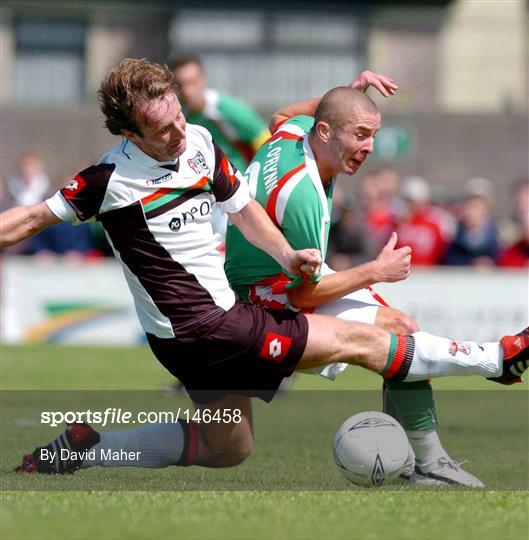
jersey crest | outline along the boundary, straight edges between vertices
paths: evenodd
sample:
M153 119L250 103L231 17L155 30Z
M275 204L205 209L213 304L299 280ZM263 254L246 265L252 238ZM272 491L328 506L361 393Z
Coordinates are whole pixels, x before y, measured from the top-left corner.
M210 174L210 169L207 164L204 155L199 150L193 157L187 160L187 162L191 169L197 174L201 174L205 173Z

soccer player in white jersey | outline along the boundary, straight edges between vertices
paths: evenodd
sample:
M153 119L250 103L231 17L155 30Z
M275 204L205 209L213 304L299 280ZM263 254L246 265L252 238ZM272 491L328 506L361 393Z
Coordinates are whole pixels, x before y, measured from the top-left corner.
M214 418L217 411L238 410L241 414L227 422L197 423L183 420L140 428L98 432L85 424L72 424L51 443L24 456L18 471L45 473L67 473L94 465L156 467L194 464L209 467L227 467L243 462L253 448L251 397L271 401L282 379L296 370L343 362L358 365L389 378L408 381L447 375L480 375L504 384L516 383L527 366L529 355L529 330L492 343L467 342L454 350L450 340L422 333L398 337L378 327L322 315L270 311L238 301L227 283L210 223L211 207L217 203L250 241L276 259L283 269L294 277L304 271L309 277L318 273L322 257L317 249L293 250L257 202L250 199L247 187L205 130L186 124L175 90L173 75L167 68L143 60L125 59L104 78L99 93L108 130L123 139L94 166L82 171L51 199L31 207L16 207L0 214L0 247L8 247L62 220L85 221L95 218L101 221L133 295L138 316L154 354L166 368L183 382L198 410L209 409ZM108 460L109 450L121 450L137 459ZM42 457L63 449L75 451L66 457L47 460ZM80 457L86 449L94 449L95 460Z

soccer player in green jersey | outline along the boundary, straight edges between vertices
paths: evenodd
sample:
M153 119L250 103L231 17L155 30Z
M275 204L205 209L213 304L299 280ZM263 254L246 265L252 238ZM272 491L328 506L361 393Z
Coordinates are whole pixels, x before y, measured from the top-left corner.
M174 72L176 81L179 86L179 94L188 122L199 125L206 128L227 157L239 170L244 171L254 155L264 142L269 138L270 134L265 122L258 113L243 101L208 87L206 75L200 59L194 56L176 58L169 62L170 69Z
M347 87L334 88L322 98L291 105L274 114L270 125L272 136L256 155L245 173L251 195L261 204L295 249L311 247L319 249L325 258L328 240L334 181L338 173L354 175L373 150L374 137L380 126L380 114L374 102L362 92L372 83L385 96L393 94L398 88L391 79L365 71ZM337 273L323 265L321 275L307 280L287 274L271 257L248 242L236 227L230 225L227 236L227 256L225 266L231 286L244 300L271 308L320 313L376 325L392 332L411 334L418 330L415 321L403 313L386 305L369 287L378 282L396 282L407 278L410 272L410 247L395 249L397 238L395 232L374 261ZM416 455L416 466L413 472L413 461L407 469L412 483L441 485L454 484L475 487L484 486L479 480L462 469L450 459L441 444L437 432L437 420L431 385L427 380L414 382L386 381L384 387L384 409L402 422ZM311 371L332 379L346 368L346 364L333 364Z

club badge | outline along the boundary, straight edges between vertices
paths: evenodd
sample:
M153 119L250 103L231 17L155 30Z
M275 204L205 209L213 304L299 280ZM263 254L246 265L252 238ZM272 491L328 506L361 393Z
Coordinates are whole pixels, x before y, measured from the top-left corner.
M206 163L205 159L202 153L198 151L193 158L187 160L187 162L193 171L197 174L210 173L210 169Z

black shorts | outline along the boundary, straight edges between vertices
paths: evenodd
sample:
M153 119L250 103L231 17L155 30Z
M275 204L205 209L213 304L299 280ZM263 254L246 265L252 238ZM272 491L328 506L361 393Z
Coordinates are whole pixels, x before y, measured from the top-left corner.
M308 322L305 315L288 310L276 311L238 301L229 311L211 321L206 322L195 337L161 339L152 334L147 334L149 345L157 358L186 388L195 403L210 403L229 395L244 395L250 397L258 397L268 402L272 400L283 378L290 376L296 367L305 349L308 333Z

